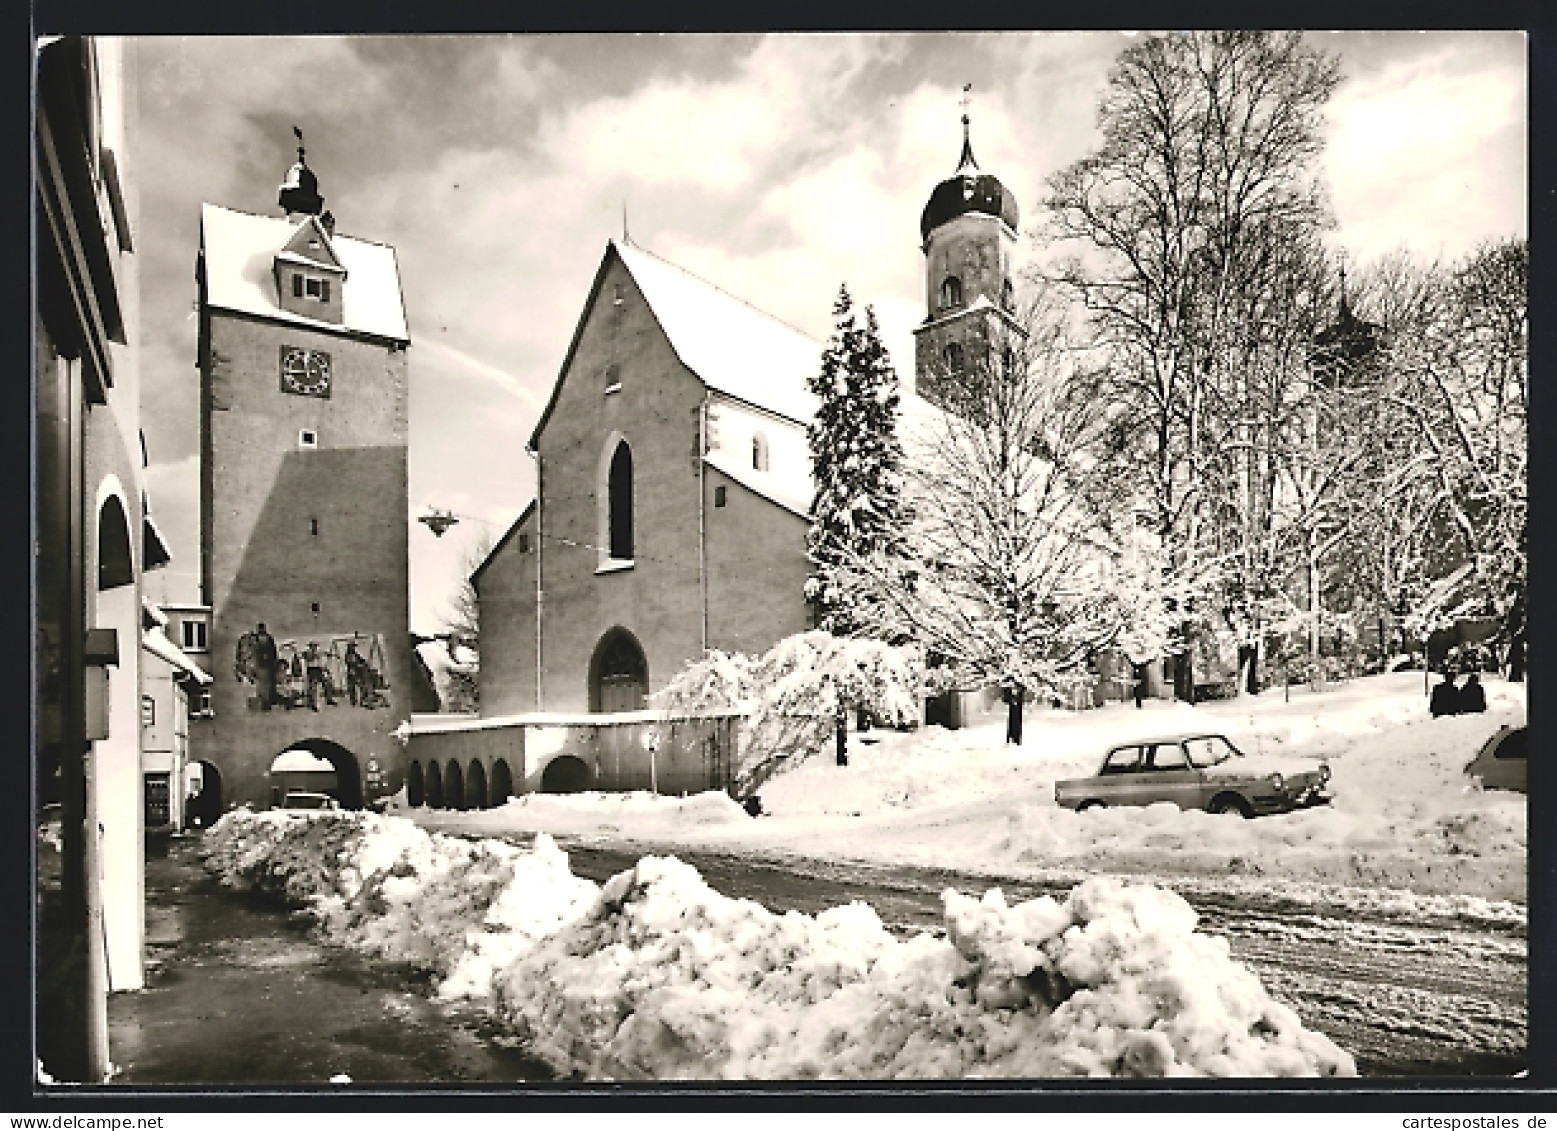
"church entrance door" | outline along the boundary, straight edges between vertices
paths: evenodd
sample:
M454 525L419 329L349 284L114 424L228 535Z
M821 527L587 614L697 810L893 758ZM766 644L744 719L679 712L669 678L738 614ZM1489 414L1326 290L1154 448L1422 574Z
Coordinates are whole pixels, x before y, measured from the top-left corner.
M646 707L648 680L647 663L642 649L635 637L627 630L617 627L604 634L597 645L591 666L590 700L591 712L610 713L642 710Z

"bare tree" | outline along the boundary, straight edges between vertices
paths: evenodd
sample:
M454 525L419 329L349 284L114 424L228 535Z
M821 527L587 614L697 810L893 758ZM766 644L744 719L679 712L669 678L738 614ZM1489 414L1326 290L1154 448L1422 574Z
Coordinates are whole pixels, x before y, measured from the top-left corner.
M449 594L442 617L451 665L439 690L443 710L464 713L476 712L479 707L479 681L475 672L459 661L461 650L479 652L480 611L478 594L470 577L492 553L493 541L489 531L484 531L461 552L456 584Z
M1198 573L1208 562L1242 571L1237 588L1255 594L1272 584L1274 464L1290 383L1302 366L1305 323L1314 314L1313 271L1318 232L1332 221L1316 169L1323 107L1340 78L1336 59L1307 45L1300 33L1212 32L1150 37L1120 54L1099 107L1100 149L1050 178L1045 237L1059 254L1049 272L1077 293L1111 356L1100 393L1122 405L1111 446L1121 473L1138 483L1172 570Z
M882 553L847 560L845 589L857 596L853 616L873 636L916 641L933 661L968 681L1001 687L1008 705L1007 741L1021 743L1023 702L1031 695L1063 693L1085 678L1088 659L1120 631L1117 610L1106 594L1111 552L1094 508L1101 471L1091 452L1106 421L1100 406L1071 381L1077 354L1066 345L1064 320L1051 295L1028 306L1016 326L995 331L987 355L974 361L962 384L957 413L933 411L904 422L909 506L913 514L904 558Z
M1440 535L1453 543L1472 583L1458 609L1504 619L1503 642L1511 647L1522 675L1523 621L1528 581L1528 242L1513 239L1483 245L1452 272L1441 273L1410 334L1397 335L1389 358L1401 378L1391 403L1413 423L1419 459L1431 472L1434 495L1445 519Z

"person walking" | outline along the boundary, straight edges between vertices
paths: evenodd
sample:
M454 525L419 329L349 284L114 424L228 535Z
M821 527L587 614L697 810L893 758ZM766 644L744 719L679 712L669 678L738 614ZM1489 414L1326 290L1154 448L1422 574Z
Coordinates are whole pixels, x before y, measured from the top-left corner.
M1455 684L1455 678L1451 673L1445 672L1441 682L1433 688L1430 699L1430 712L1433 717L1460 714L1460 693Z
M1485 693L1479 679L1479 674L1473 671L1467 676L1465 684L1459 689L1458 696L1457 713L1484 713L1487 708Z

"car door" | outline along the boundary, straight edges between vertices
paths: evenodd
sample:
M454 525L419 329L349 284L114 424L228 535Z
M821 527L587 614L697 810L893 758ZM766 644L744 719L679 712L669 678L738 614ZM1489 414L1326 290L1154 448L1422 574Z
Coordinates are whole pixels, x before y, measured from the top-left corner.
M1171 801L1182 809L1202 808L1204 804L1203 776L1189 764L1182 743L1176 742L1158 742L1149 754L1150 777L1154 785L1153 791L1159 800Z
M1111 805L1127 805L1148 803L1139 797L1139 785L1144 767L1144 749L1139 745L1132 744L1117 748L1110 752L1099 772L1096 789L1100 799Z

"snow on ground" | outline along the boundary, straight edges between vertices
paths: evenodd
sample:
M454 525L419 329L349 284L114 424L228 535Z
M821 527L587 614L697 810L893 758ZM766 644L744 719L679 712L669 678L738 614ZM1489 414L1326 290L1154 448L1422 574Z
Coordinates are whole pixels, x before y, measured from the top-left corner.
M755 821L721 793L679 798L637 794L528 795L482 812L408 811L426 827L485 834L530 831L616 837L674 850L679 845L952 868L989 876L1079 876L1104 872L1175 878L1175 887L1279 884L1286 895L1333 902L1440 902L1463 914L1522 918L1526 889L1526 797L1519 793L1481 790L1462 770L1500 724L1525 722L1525 686L1487 679L1487 714L1434 719L1428 715L1422 674L1406 672L1363 678L1315 691L1305 686L1194 706L1162 701L1083 712L1039 712L1028 715L1024 746L1004 745L1003 720L956 732L937 727L851 736L850 765L838 768L828 751L762 787L765 815ZM1247 821L1164 805L1073 812L1054 804L1053 782L1092 773L1109 746L1127 739L1197 730L1226 733L1252 757L1329 761L1333 805Z
M1174 892L1102 876L1086 880L1060 902L1048 896L1009 907L997 888L978 900L949 890L943 897L945 936L894 937L867 905L856 903L817 914L779 913L714 892L688 864L650 855L601 886L571 874L564 854L544 835L530 848L428 833L405 819L360 813L243 810L227 814L203 839L208 866L229 886L267 891L313 912L330 940L431 971L444 998L469 1000L526 1041L527 1049L563 1074L591 1079L727 1079L1355 1075L1353 1058L1268 996L1256 976L1231 958L1226 940L1195 931L1196 912Z

